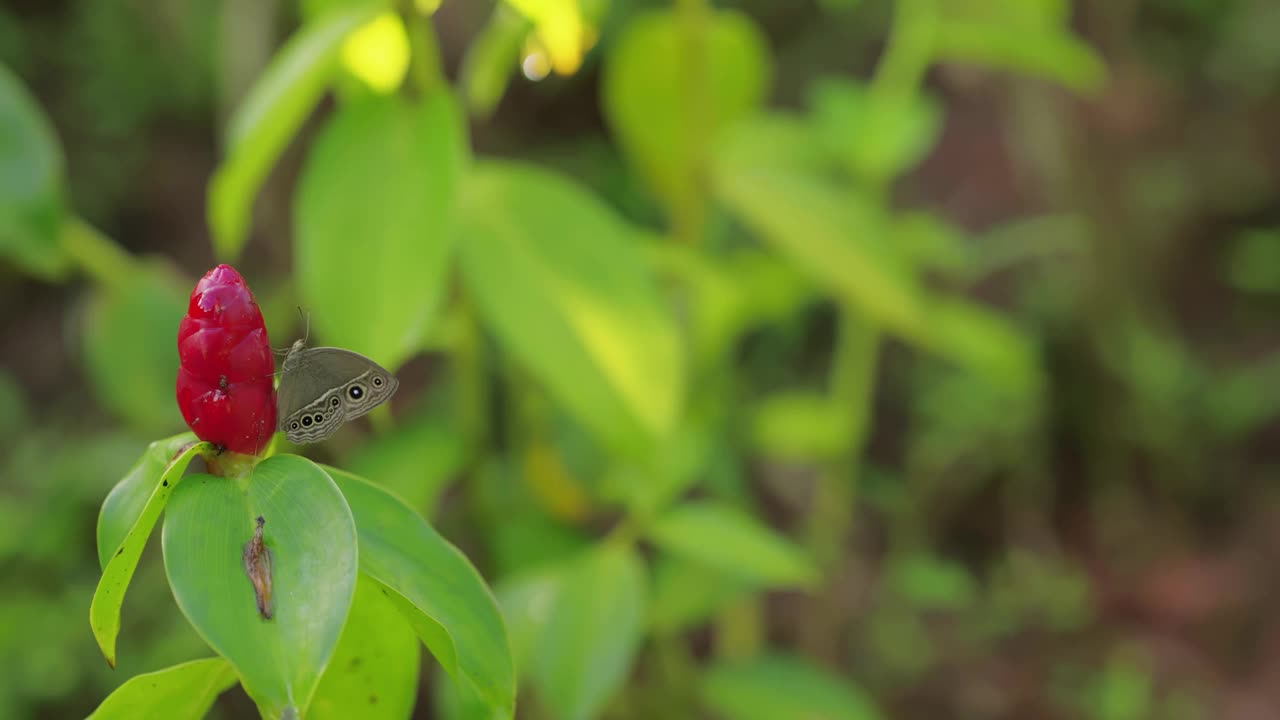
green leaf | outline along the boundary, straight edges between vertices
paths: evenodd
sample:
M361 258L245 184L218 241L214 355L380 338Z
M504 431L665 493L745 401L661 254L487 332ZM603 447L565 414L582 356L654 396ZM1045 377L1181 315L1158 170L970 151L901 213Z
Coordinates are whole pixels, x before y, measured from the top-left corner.
M504 4L496 4L487 23L469 43L462 62L461 83L468 107L473 114L482 118L489 117L505 94L510 78L519 66L521 49L532 26L526 19L519 16Z
M402 720L411 716L416 701L419 672L420 650L417 639L392 602L382 593L382 586L362 574L358 581L350 612L333 658L321 680L307 715L308 720L347 720L354 717L369 720Z
M211 179L208 192L208 218L216 254L222 259L233 260L238 256L248 236L253 208L257 193L279 156L326 91L338 68L338 59L343 41L355 30L374 16L377 8L364 5L326 14L321 20L303 27L279 51L228 122L226 158Z
M416 104L399 97L367 96L344 105L322 131L314 145L302 175L294 207L296 233L295 250L299 290L319 334L328 342L359 351L394 369L418 349L442 302L450 254L456 191L466 152L460 112L451 94L439 90Z
M555 174L520 165L489 163L474 170L464 192L460 256L464 279L486 321L501 343L580 421L619 448L636 448L673 431L684 389L683 361L674 328L640 251L638 235L583 189Z
M292 455L276 455L257 464L249 477L236 480L206 475L189 476L170 497L163 534L164 564L177 605L207 643L235 666L244 688L266 718L303 715L337 644L351 604L357 577L357 537L351 511L329 476L311 461ZM257 517L264 518L263 540L271 555L273 617L268 620L259 615L254 588L243 566L243 550L254 536Z
M867 199L820 181L816 176L769 164L767 158L753 159L750 149L741 145L756 137L753 132L736 132L728 136L720 149L714 175L716 192L737 216L828 292L849 303L883 325L911 339L924 338L927 323L921 294L911 269L896 248L887 242L886 218Z
M142 432L159 434L171 432L180 427L181 417L175 405L174 390L179 362L176 350L176 330L186 310L191 285L163 267L146 267L114 285L98 287L84 316L84 360L91 388L101 404Z
M167 443L153 443L139 463L112 492L104 503L99 525L100 542L112 542L118 529L131 519L128 530L108 552L110 556L103 564L103 573L94 594L90 611L91 627L101 650L111 666L116 666L115 645L120 627L120 613L124 596L155 523L192 460L197 456L212 449L209 443L192 443L158 473L150 474L158 459L167 460L173 438ZM138 499L144 497L146 502L134 513ZM103 550L100 544L99 552L101 561Z
M604 705L625 683L642 637L646 579L643 565L631 546L605 545L588 552L566 575L546 624L539 635L536 657L531 668L541 704L550 710L550 716L564 720L585 720L596 717Z
M565 575L563 563L521 573L505 579L495 586L494 592L502 613L511 643L516 669L519 676L525 676L534 667L540 634L552 609L556 604Z
M150 717L178 720L203 718L219 695L236 683L236 675L231 665L221 658L208 658L184 663L161 670L133 677L112 692L90 716L88 720L130 720L141 717Z
M97 543L100 567L105 568L126 536L134 526L166 471L175 463L184 447L194 444L197 440L193 433L188 432L151 443L128 473L113 487L101 506L97 527Z
M838 677L801 659L782 656L767 656L739 663L723 664L713 667L702 679L701 696L706 707L727 720L878 720L881 716L867 696Z
M657 632L682 632L706 620L717 611L751 591L753 585L739 577L686 558L664 554L659 554L654 566L654 576L648 615L648 626Z
M442 415L427 413L399 424L392 431L379 435L360 447L346 464L354 474L370 479L406 501L412 508L426 517L432 517L439 496L462 469L466 459L465 441L460 430Z
M1051 28L1039 29L982 21L947 20L939 25L935 48L938 57L943 60L963 62L1039 76L1058 82L1073 90L1089 93L1097 92L1107 80L1107 68L1093 48L1067 31Z
M493 596L469 561L401 500L369 482L342 470L327 468L349 502L359 530L361 570L381 585L440 663L466 691L480 696L496 714L511 718L515 703L515 676L509 642Z
M1043 386L1044 380L1035 349L1031 342L1019 329L1003 316L979 305L963 300L939 299L930 307L934 332L929 344L941 354L984 376L997 388L1019 396L1034 396Z
M614 41L605 62L602 91L603 112L620 145L641 173L670 205L677 206L695 194L696 172L705 149L701 146L721 128L745 116L760 105L770 84L771 69L767 43L761 31L746 14L730 10L715 11L706 18L703 30L706 95L691 99L686 85L693 66L686 59L686 37L680 16L664 9L636 15Z
M884 183L918 164L935 143L941 128L941 110L928 96L913 94L903 97L872 92L862 85L842 79L826 78L817 82L809 98L816 130L828 150L842 160L855 176L873 183Z
M694 501L677 506L656 520L648 529L648 537L659 546L671 553L695 560L746 579L759 581L774 586L812 586L818 581L818 571L810 559L795 545L740 510L708 501Z
M848 448L852 440L848 409L837 405L828 396L814 392L782 392L765 398L754 412L753 439L757 448L774 458L809 460L836 457Z
M64 203L62 195L63 175L63 158L54 130L37 103L14 73L0 63L0 257L8 258L27 270L46 278L57 278L65 272L66 260L58 245Z

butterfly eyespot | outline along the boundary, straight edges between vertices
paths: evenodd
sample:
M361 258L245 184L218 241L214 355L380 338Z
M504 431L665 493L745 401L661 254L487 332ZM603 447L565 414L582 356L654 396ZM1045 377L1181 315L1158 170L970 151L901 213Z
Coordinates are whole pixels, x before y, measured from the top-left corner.
M340 402L339 398L335 396L335 397L332 398L330 405L335 408L339 406Z
M349 396L354 400L360 399L363 395L363 389L358 385L353 385L348 392Z
M304 427L308 427L312 424L312 420L311 416L304 416L301 421L301 422Z
M375 387L381 387L383 384L383 378L375 376L372 381Z
M314 422L317 424L323 422L324 417L322 414L318 413L314 415Z
M296 431L299 427L299 423L295 421L291 425L291 429Z

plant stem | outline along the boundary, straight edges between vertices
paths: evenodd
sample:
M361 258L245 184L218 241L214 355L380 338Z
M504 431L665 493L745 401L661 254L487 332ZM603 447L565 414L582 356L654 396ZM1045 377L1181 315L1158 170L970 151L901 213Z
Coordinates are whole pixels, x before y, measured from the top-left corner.
M906 98L918 94L934 52L934 39L939 22L936 4L937 0L896 0L895 15L885 51L880 60L871 85L872 92L897 98Z
M67 254L85 273L104 286L115 287L129 282L137 268L137 264L133 257L100 231L78 217L72 217L63 222L60 243Z
M442 60L438 41L432 20L418 12L413 2L407 2L402 12L402 16L410 42L411 53L410 72L414 86L419 94L425 96L445 83Z

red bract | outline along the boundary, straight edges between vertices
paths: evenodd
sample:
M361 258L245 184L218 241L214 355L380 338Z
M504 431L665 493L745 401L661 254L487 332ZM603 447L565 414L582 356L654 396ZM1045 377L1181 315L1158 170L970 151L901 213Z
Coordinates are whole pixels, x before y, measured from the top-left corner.
M199 438L238 453L257 454L266 446L276 428L277 408L273 384L274 360L261 312L244 280L234 268L224 264L209 271L196 285L178 332L180 368L177 380L177 402L188 425Z

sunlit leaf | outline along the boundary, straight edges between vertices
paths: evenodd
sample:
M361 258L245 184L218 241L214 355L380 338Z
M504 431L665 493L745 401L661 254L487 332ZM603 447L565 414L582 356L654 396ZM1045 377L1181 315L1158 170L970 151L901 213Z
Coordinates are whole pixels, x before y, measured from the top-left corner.
M236 683L236 676L233 667L222 658L209 658L189 662L131 678L110 694L90 716L88 720L131 720L142 717L164 718L168 720L195 720L204 717L218 696Z
M673 326L641 254L636 233L580 187L555 174L519 165L491 163L478 167L466 183L459 251L466 286L498 340L582 422L618 447L636 447L672 432L683 393L683 361Z
M644 567L632 548L627 546L605 545L588 552L565 576L546 624L539 635L535 657L530 667L541 704L551 711L551 716L565 720L587 720L598 716L600 709L626 681L641 640L646 589Z
M338 67L338 58L343 41L376 14L376 8L362 4L330 13L316 22L303 27L280 50L228 122L226 157L210 181L207 213L216 253L221 259L234 260L247 239L257 193L279 156L324 94Z
M415 103L399 97L364 97L344 105L328 123L311 150L295 201L295 254L300 293L318 334L328 343L356 350L393 369L415 352L435 318L445 290L457 186L466 151L460 111L451 95L441 90Z
M881 716L867 696L839 677L802 659L783 656L766 656L743 662L723 664L712 667L702 680L701 695L704 705L726 720L878 720Z
M97 287L84 316L84 361L91 388L100 403L141 431L158 434L180 429L182 419L174 403L174 388L179 364L176 349L176 330L186 310L190 284L164 267L144 267L115 285Z
M586 28L578 0L505 0L508 4L526 16L534 24L538 38L547 50L552 65L559 74L568 75L577 71L581 64L586 43Z
M417 694L420 652L418 641L407 623L396 610L394 605L382 592L379 584L361 575L344 629L332 659L320 682L307 715L308 720L347 720L358 717L364 720L403 720L412 714Z
M750 142L755 134L746 129L726 136L715 171L715 186L721 199L748 225L822 287L884 325L908 337L921 339L926 333L927 320L920 291L912 271L897 248L888 243L886 222L879 209L861 196L821 181L818 177L753 159L750 151L740 143Z
M58 240L63 210L63 159L56 135L39 106L16 75L0 63L0 257L11 260L27 270L45 277L58 277L65 271L66 261L58 246Z
M349 35L343 43L341 54L343 65L350 73L378 92L385 93L394 92L401 84L409 67L410 55L409 39L403 22L399 15L393 12L384 12Z
M249 478L237 480L201 474L186 478L171 495L163 531L164 565L178 606L209 645L234 665L245 689L267 718L303 715L339 640L353 596L357 573L357 538L352 515L341 493L324 471L306 459L291 455L274 455L255 466ZM263 541L271 554L272 618L262 618L243 560L245 546L254 536L257 517L263 517Z
M632 162L670 206L677 207L694 193L694 172L706 151L704 145L719 129L743 117L762 102L771 80L770 60L764 35L748 16L733 10L716 11L708 16L704 29L705 56L702 63L689 62L681 18L672 10L651 11L632 18L613 43L605 64L602 91L603 111L617 140ZM699 64L705 64L704 94L693 98L688 91L689 75Z
M480 696L496 715L511 718L515 702L515 676L508 639L493 596L469 561L401 500L361 478L333 468L327 468L350 505L359 530L361 570L378 583L440 663L467 692Z
M187 436L179 436L167 442L153 443L139 463L113 491L104 503L99 524L99 542L112 542L119 528L128 523L129 530L116 541L113 548L104 548L109 555L104 563L103 573L94 594L90 611L91 627L101 650L111 666L115 667L115 645L120 627L120 614L124 596L154 525L190 463L197 455L211 450L209 443L192 443L176 457L168 455L174 441ZM160 460L166 463L159 472L152 472ZM145 498L144 504L134 512L139 498ZM100 544L99 553L102 559L104 547Z
M647 536L664 549L674 554L693 559L743 578L780 586L810 586L818 582L817 568L799 547L740 510L708 501L695 501L679 505L657 519L648 529Z

